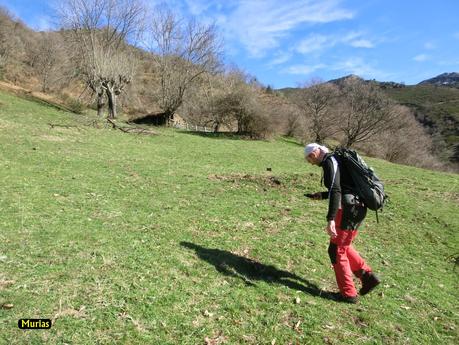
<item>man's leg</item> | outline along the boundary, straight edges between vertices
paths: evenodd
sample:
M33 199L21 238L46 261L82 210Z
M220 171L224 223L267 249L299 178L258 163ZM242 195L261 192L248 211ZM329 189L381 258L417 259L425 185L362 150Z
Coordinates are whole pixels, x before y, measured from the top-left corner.
M347 246L339 246L338 244L331 242L328 250L335 274L337 284L339 289L342 296L348 298L357 297L357 292L354 285L351 268L347 255Z
M352 240L352 234L348 231L344 231L340 228L342 217L342 209L339 209L335 220L336 224L337 237L330 239L330 243L328 251L335 274L336 280L341 296L347 301L354 303L356 302L357 292L354 285L350 264L347 255L347 248L350 244Z
M371 267L367 265L365 261L353 247L352 245L348 247L347 251L347 255L350 265L352 271L360 280L362 277L362 273L365 272L370 272L372 271Z
M364 295L368 293L376 287L380 282L379 278L373 273L371 267L367 265L363 258L359 254L350 244L347 250L347 255L352 272L360 279L362 283L362 287L359 291L360 295ZM357 232L356 230L352 237L352 241L356 236Z

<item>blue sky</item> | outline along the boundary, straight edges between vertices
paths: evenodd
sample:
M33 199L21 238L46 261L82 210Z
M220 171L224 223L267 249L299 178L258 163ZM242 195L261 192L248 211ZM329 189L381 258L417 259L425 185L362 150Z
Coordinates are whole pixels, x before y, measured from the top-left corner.
M257 78L264 84L279 88L298 85L314 78L327 80L351 74L355 74L367 79L402 82L414 84L444 72L459 72L459 0L225 0L169 0L169 4L183 15L192 15L205 22L215 22L224 40L225 62L236 65ZM0 5L8 9L32 28L46 30L53 27L53 1L35 0L0 0ZM152 7L159 1L147 1Z

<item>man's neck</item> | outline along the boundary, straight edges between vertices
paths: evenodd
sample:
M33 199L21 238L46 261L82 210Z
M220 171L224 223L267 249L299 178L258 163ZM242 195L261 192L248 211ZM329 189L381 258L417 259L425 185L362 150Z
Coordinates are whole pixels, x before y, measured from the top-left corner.
M318 158L319 158L320 163L322 163L326 155L326 152L321 151L321 152Z

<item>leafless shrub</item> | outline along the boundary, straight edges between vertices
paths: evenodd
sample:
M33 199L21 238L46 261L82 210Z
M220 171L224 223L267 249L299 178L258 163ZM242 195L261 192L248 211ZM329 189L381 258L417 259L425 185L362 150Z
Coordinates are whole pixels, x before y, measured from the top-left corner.
M226 94L230 93L233 87L232 80L223 74L212 75L206 72L199 78L200 82L190 87L184 99L182 110L193 124L199 125L212 128L213 132L218 132L222 130L228 131L232 131L235 121L231 113L225 110L221 101L226 97Z
M413 114L407 107L401 106L396 106L393 110L396 114L393 120L393 125L390 130L382 131L376 134L371 141L362 143L357 146L372 155L392 162L433 169L439 169L443 168L442 164L432 155L433 144L431 138L422 127L415 119Z

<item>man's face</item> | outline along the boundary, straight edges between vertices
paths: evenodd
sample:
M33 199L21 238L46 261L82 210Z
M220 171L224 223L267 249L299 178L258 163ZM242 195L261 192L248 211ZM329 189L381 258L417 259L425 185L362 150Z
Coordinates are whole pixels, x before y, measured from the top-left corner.
M307 156L305 156L305 158L310 164L314 165L318 165L320 162L319 155L320 157L320 151L321 150L317 149L313 151Z

